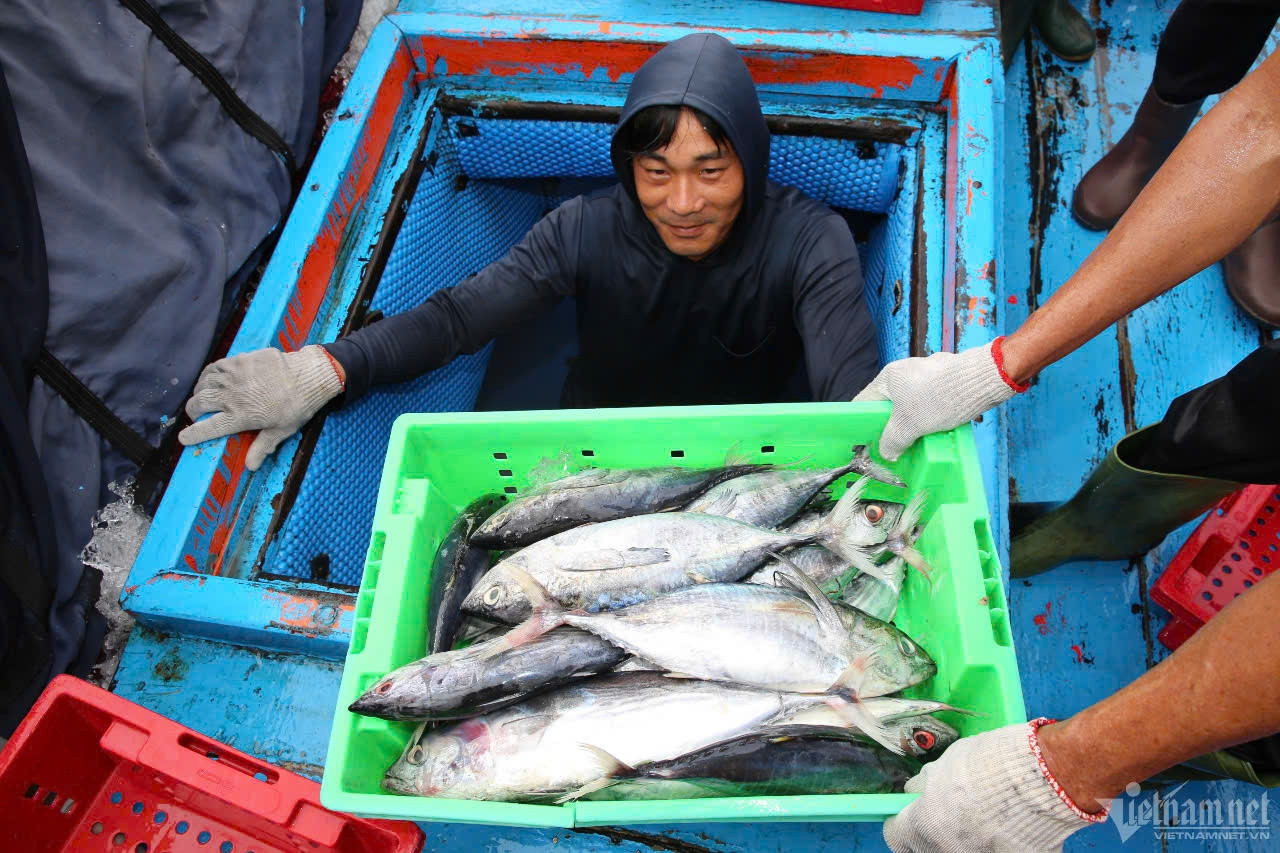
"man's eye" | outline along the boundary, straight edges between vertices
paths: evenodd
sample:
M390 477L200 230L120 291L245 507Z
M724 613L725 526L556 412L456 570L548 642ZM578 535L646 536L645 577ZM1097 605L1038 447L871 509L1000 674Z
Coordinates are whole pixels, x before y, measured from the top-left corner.
M702 170L703 177L714 178L719 176L724 170L723 168L708 168Z
M658 178L665 177L667 173L666 170L660 169L649 169L646 170L651 177Z

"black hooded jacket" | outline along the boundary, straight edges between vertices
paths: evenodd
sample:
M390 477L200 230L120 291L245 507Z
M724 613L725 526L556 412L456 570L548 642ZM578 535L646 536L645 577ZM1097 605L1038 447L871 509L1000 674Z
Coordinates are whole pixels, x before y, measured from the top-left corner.
M629 158L615 143L612 158L621 183L609 190L572 199L545 216L504 257L458 285L438 291L416 309L385 319L326 346L347 373L346 401L355 400L373 384L408 380L471 352L568 296L576 299L579 352L562 392L562 406L575 407L777 402L803 357L815 401L849 400L873 378L878 364L875 334L865 301L857 249L846 222L825 206L767 180L769 135L749 73L739 53L721 36L696 33L665 46L636 73L617 127L643 108L654 105L690 105L703 111L723 127L744 165L746 198L727 241L704 260L694 261L670 253L636 201Z

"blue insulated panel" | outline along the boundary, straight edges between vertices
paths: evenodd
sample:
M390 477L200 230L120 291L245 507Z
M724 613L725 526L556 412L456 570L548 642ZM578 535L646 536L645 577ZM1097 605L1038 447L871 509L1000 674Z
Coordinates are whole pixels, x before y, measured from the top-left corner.
M599 177L614 176L609 154L612 125L590 122L566 122L457 118L449 123L462 169L472 179L567 176Z
M887 212L894 201L898 185L901 154L901 146L889 143L856 142L819 137L775 136L772 141L770 156L770 179L780 184L797 188L808 196L832 206L877 213Z
M392 423L400 413L471 410L483 379L490 347L476 354L458 359L446 367L400 385L378 388L354 405L328 416L295 504L278 539L278 549L265 568L269 573L312 578L312 564L327 564L330 582L355 585L360 581L386 445ZM389 315L411 308L442 287L451 286L500 257L525 234L547 208L542 193L513 186L480 181L461 182L457 154L447 137L441 134L432 171L424 170L371 305Z
M590 122L556 122L535 120L462 118L449 124L463 171L472 179L531 177L607 177L613 174L608 152L613 125ZM811 136L774 136L771 143L770 178L780 184L796 187L809 196L833 206L878 213L888 212L897 191L902 147L891 143L858 142Z
M917 187L913 180L905 180L902 190L889 210L887 217L873 228L863 259L864 293L876 327L879 356L882 364L910 355L910 305L912 286L913 243L916 229L915 214ZM914 174L917 151L909 148L903 156L906 175Z

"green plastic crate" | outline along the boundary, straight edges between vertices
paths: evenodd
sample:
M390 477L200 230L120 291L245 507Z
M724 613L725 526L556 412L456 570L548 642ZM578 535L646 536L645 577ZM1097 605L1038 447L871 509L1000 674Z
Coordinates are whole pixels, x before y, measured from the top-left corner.
M841 795L533 805L410 797L383 792L379 783L416 726L353 715L346 707L387 671L423 656L426 645L426 608L432 560L440 540L461 507L483 492L526 487L529 474L550 458L568 459L570 467L716 466L728 456L809 467L833 466L849 460L853 445L876 440L889 416L888 403L850 403L404 415L396 421L389 441L351 643L343 675L322 784L322 802L327 807L357 815L418 820L555 827L694 821L880 821L900 811L915 795ZM935 569L933 585L910 572L895 621L931 653L938 665L937 676L909 692L985 713L980 717L942 716L967 735L1026 719L1002 585L973 438L969 426L923 439L891 467L915 490L928 487L932 495L919 548ZM906 501L908 491L876 484L872 495Z

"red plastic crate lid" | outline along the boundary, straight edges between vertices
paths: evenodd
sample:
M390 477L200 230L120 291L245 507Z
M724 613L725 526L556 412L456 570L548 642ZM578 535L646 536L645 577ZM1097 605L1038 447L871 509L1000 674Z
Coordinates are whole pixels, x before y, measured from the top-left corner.
M1228 603L1280 566L1280 485L1250 485L1226 497L1211 511L1179 550L1151 590L1152 599L1172 614L1172 622L1182 623L1177 629L1168 627L1160 633L1162 642L1172 650Z
M109 850L124 853L325 853L415 853L422 848L423 833L411 823L361 819L333 812L320 805L318 784L198 734L162 716L75 678L60 676L49 685L0 754L0 850L78 851Z

